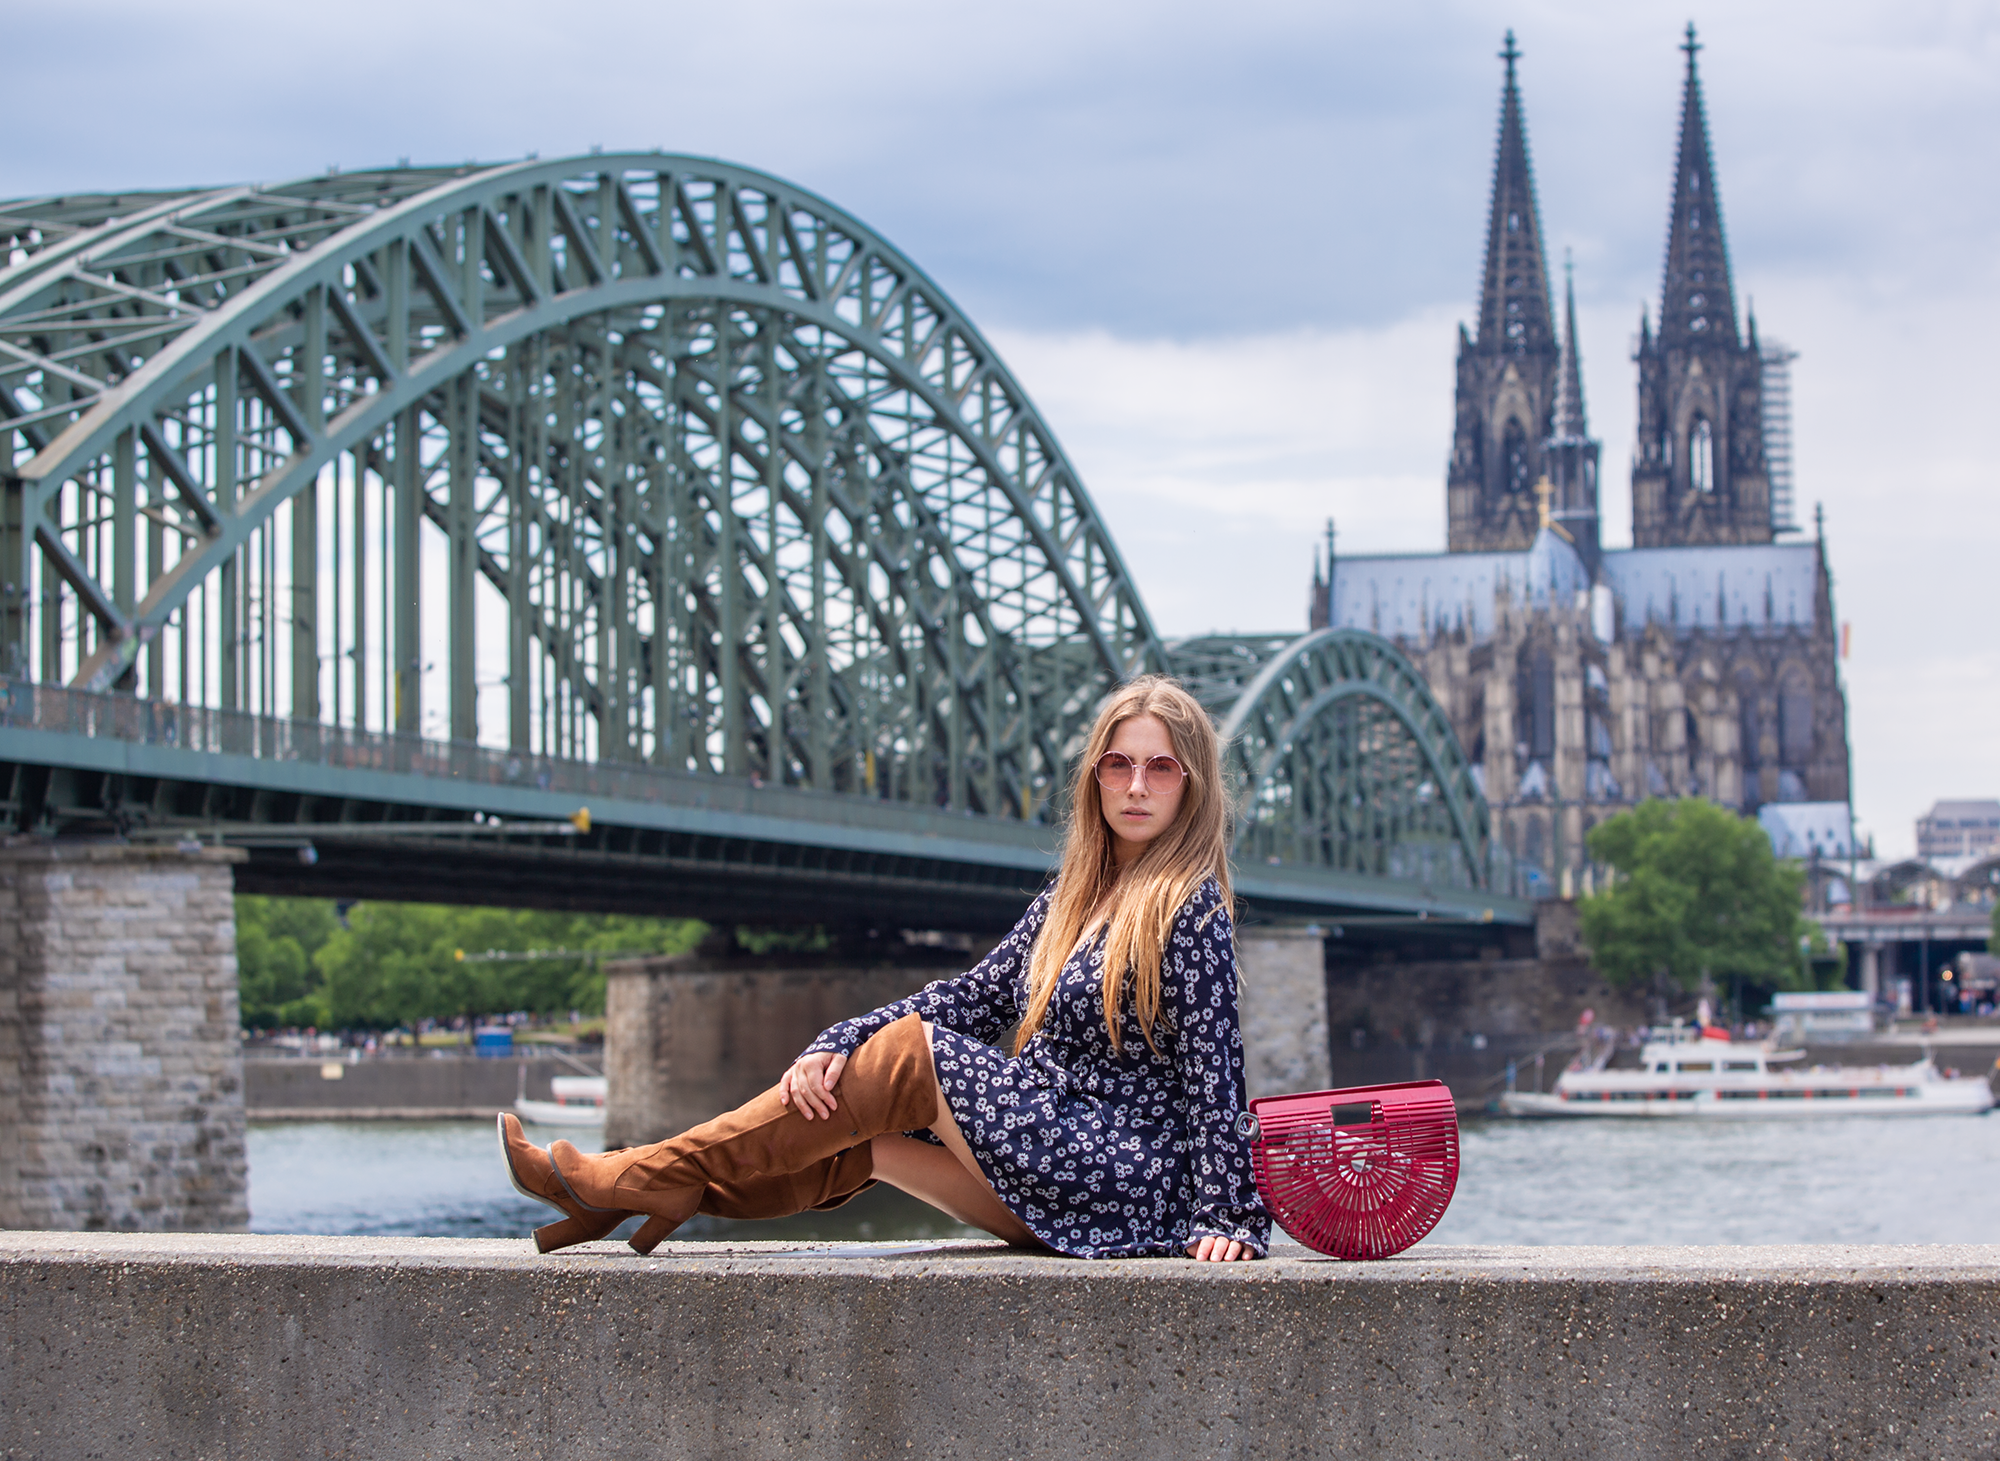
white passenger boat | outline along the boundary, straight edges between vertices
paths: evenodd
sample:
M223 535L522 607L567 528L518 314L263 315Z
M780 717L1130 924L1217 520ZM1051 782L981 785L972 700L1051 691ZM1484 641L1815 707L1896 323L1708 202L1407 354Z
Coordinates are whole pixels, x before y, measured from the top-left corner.
M514 1110L524 1123L548 1126L579 1127L598 1127L604 1124L608 1082L604 1077L559 1076L550 1079L552 1099L544 1101L519 1096L514 1103Z
M1852 1114L1911 1116L1984 1113L1995 1104L1987 1079L1940 1072L1928 1054L1913 1063L1897 1066L1772 1069L1773 1065L1802 1059L1803 1051L1776 1051L1764 1042L1733 1042L1712 1030L1676 1029L1643 1046L1640 1069L1565 1070L1552 1093L1506 1092L1499 1101L1503 1113L1522 1117L1786 1120Z

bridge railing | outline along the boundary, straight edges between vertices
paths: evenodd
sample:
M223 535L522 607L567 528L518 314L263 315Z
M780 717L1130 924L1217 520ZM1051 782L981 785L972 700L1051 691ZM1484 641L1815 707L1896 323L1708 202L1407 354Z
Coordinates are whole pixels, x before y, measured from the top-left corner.
M584 762L458 741L449 741L168 702L0 677L0 727L101 738L191 752L316 765L334 769L426 776L478 784L572 794L582 798L641 801L686 800L689 789L714 783L713 779L641 763Z

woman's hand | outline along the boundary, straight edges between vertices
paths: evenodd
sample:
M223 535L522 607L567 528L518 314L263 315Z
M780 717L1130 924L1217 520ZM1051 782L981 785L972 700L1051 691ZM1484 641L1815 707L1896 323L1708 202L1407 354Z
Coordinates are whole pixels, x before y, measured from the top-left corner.
M805 1119L826 1118L838 1107L832 1093L849 1058L842 1053L813 1052L803 1056L779 1078L778 1091L781 1104L794 1104Z
M1230 1240L1217 1236L1205 1236L1187 1245L1188 1256L1197 1261L1219 1262L1255 1260L1259 1255L1248 1245L1236 1240Z

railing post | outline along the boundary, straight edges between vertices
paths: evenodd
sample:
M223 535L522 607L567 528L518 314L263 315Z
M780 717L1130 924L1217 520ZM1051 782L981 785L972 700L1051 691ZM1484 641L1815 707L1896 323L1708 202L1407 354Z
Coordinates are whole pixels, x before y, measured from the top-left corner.
M419 540L422 512L417 409L409 408L396 417L394 433L394 564L393 627L384 625L385 636L393 632L391 727L400 734L416 735L421 729L421 590Z
M0 429L0 673L25 678L31 673L29 596L32 577L28 553L31 536L25 525L25 483L10 470L15 449L15 432Z

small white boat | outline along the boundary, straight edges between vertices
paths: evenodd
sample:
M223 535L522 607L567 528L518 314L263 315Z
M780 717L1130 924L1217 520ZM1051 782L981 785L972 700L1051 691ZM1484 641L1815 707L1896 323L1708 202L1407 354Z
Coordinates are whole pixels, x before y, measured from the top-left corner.
M550 1079L552 1100L538 1100L519 1095L514 1103L514 1110L524 1123L548 1126L575 1127L598 1127L604 1124L608 1085L607 1078L559 1076Z
M1984 1113L1995 1104L1987 1079L1940 1072L1929 1055L1907 1065L1866 1067L1839 1066L1773 1070L1772 1064L1802 1059L1803 1051L1776 1051L1764 1042L1734 1042L1713 1029L1677 1028L1643 1046L1640 1069L1570 1069L1561 1074L1552 1093L1507 1092L1499 1099L1502 1113L1523 1117L1787 1120L1853 1114L1910 1116Z

